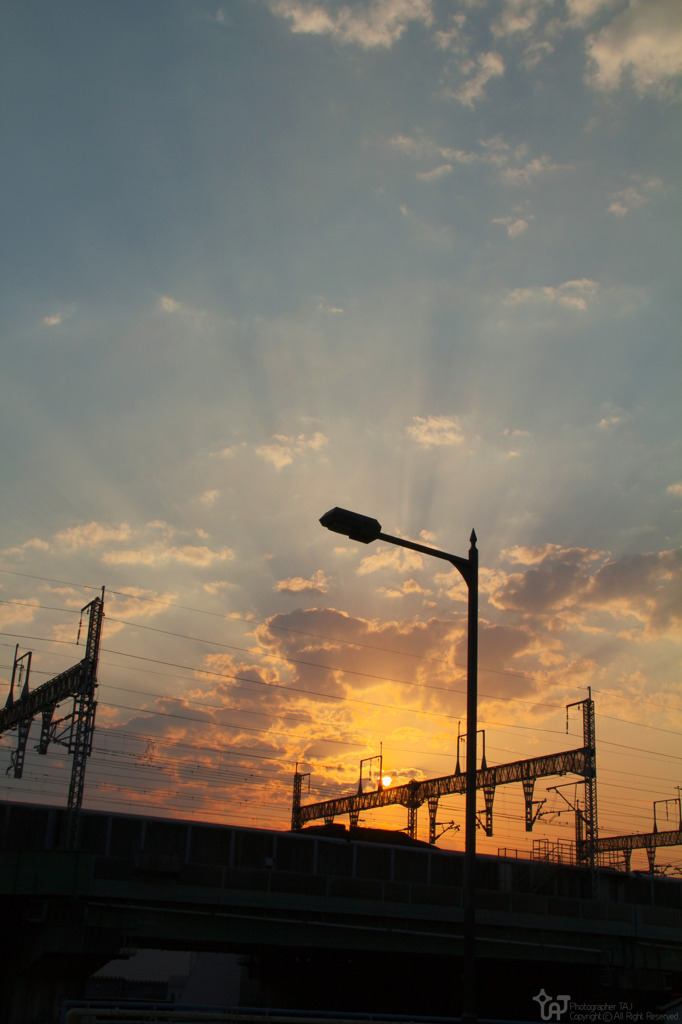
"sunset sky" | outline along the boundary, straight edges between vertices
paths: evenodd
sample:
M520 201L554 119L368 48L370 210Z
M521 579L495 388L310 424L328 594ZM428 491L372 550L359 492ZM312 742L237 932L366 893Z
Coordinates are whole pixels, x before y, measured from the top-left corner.
M79 611L107 587L95 749L88 766L84 805L287 829L294 767L312 774L304 803L354 792L360 761L380 752L397 782L450 774L455 770L458 726L465 732L466 592L458 573L443 563L380 542L367 547L326 532L317 520L336 504L378 518L385 531L465 556L475 528L481 563L479 717L490 765L582 746L581 702L591 689L596 711L600 835L651 831L656 800L658 828L675 828L682 775L682 479L680 393L680 127L682 8L678 0L204 0L27 0L3 4L1 366L0 679L7 694L15 649L33 651L32 689L80 659ZM533 840L571 841L582 788L570 777L538 781L539 820L527 835L521 786L497 789L494 837L479 836L479 850L530 849ZM65 804L71 762L59 745L40 758L34 722L22 781L5 774L16 733L0 737L0 796ZM442 847L463 848L464 800L441 802ZM368 812L365 825L403 829L406 810ZM682 871L680 848L658 851L657 864Z

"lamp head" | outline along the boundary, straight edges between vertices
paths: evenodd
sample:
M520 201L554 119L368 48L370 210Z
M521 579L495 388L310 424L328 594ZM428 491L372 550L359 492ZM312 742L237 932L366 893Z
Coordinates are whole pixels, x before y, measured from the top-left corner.
M375 519L347 510L337 507L324 514L320 519L320 523L326 528L357 541L368 544L377 539L381 532L381 524Z

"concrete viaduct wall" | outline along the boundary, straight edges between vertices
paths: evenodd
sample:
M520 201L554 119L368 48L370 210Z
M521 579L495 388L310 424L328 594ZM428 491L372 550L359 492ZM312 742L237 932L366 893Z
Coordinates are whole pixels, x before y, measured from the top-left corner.
M307 1003L312 977L341 962L407 965L428 978L436 1010L442 1005L435 993L439 978L448 978L452 1001L456 1002L462 949L462 855L417 845L383 844L356 839L273 832L117 815L86 813L80 830L84 849L73 852L59 849L60 811L0 805L0 895L5 922L11 922L12 949L4 964L2 1020L29 1021L43 1006L78 996L81 982L125 946L217 950L255 954L264 962L287 963L289 975L305 960L298 988L301 1007ZM664 1002L666 989L682 984L682 885L675 880L633 877L611 871L599 872L599 897L593 900L589 869L481 856L477 876L477 951L487 989L493 977L501 986L524 977L529 994L558 983L568 969L575 990L596 985L622 995Z

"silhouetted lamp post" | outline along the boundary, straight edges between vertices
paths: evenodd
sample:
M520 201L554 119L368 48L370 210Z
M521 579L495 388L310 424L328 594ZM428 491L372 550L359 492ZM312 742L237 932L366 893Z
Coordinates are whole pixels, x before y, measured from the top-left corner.
M478 623L478 551L476 545L476 534L472 529L468 559L384 533L378 520L345 509L334 508L321 517L320 523L329 530L365 544L380 540L448 561L458 569L468 588L467 671L467 733L464 882L463 886L464 924L463 1002L461 1021L473 1024L476 1020L475 965L475 932L476 794L477 685Z

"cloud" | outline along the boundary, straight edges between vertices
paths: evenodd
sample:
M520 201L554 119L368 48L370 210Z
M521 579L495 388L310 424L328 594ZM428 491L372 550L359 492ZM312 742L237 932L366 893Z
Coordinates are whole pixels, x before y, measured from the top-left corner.
M255 450L257 455L269 462L278 470L293 463L294 460L312 452L318 452L328 444L328 439L322 432L318 431L311 436L300 434L295 437L284 435L275 435L271 444L259 446Z
M682 550L670 550L661 552L629 555L601 567L590 582L583 596L587 604L596 605L607 610L616 617L634 616L645 624L648 636L654 636L674 629L679 637L679 628L682 624Z
M454 164L467 165L481 160L481 156L475 153L442 146L424 134L413 137L399 134L390 138L388 143L391 148L408 157L432 164L436 161L442 161L424 170L415 172L417 179L428 184L438 181L450 176L454 171ZM415 217L407 207L403 205L401 211L406 219L410 220L421 229L422 233L426 235L431 232L432 238L441 244L451 244L451 234L441 226L437 228L430 228Z
M119 591L107 594L107 620L113 615L140 618L151 618L163 611L177 599L177 595L170 592L162 592L136 587L127 587L125 591Z
M426 597L431 595L432 591L425 589L414 579L410 578L395 587L390 588L384 587L378 588L379 592L390 598L400 598L417 594Z
M446 163L438 166L429 171L423 172L418 172L416 176L419 180L429 183L440 179L449 175L453 172L453 168L451 164Z
M511 146L498 134L487 139L482 139L478 142L483 151L482 159L497 166L503 166L507 164L512 154ZM527 152L524 146L523 153Z
M554 544L548 544L541 546L530 546L516 545L510 549L506 549L501 552L501 557L506 560L513 563L527 565L534 565L542 562L546 559L562 552L560 545Z
M424 417L414 416L412 425L407 428L408 434L422 447L427 448L434 447L459 445L466 439L458 416L449 416L441 415Z
M451 15L451 23L449 28L436 30L433 34L433 41L437 48L443 50L459 50L463 47L462 33L466 20L466 15L461 12Z
M540 0L507 0L502 6L502 10L499 16L492 24L491 29L495 37L503 37L521 33L527 33L533 28L537 21L543 6Z
M679 629L682 624L682 550L636 554L609 561L604 553L584 548L564 548L549 543L543 547L516 547L502 553L507 560L531 567L520 573L513 573L499 582L490 599L494 607L508 611L516 611L531 619L554 619L556 628L584 624L599 611L618 619L631 618L639 620L643 627L643 638L648 639L666 632L679 637Z
M314 592L323 594L328 592L330 587L330 580L322 570L318 570L308 579L301 577L293 577L278 581L275 585L274 589L279 592L299 593L304 592Z
M155 565L171 562L201 566L206 566L215 561L222 561L235 558L234 553L228 547L214 551L203 545L179 544L168 544L168 538L176 532L162 521L148 524L150 528L162 530L165 535L164 541L158 541L122 550L110 550L103 553L101 557L104 564ZM130 540L134 536L131 527L125 523L116 526L92 522L87 524L65 529L55 534L53 540L57 546L70 550L85 548L94 548Z
M530 184L537 179L562 170L562 165L556 163L546 153L528 160L529 146L524 142L512 148L500 135L478 141L478 151L457 149L440 144L422 132L414 136L399 134L393 136L387 141L390 147L407 157L431 164L441 160L436 166L417 172L417 179L428 182L437 180L453 172L455 163L464 166L483 163L498 169L501 180L506 184L518 187ZM500 218L494 222L515 225L511 232L522 233L527 222L520 219ZM409 213L406 207L402 207L403 214L408 217Z
M432 160L441 158L449 162L456 162L464 164L470 164L482 158L474 153L442 146L421 132L417 137L407 136L399 134L391 137L388 143L392 148L408 156Z
M54 534L53 541L57 546L70 550L74 550L82 548L93 548L107 543L125 541L130 538L132 531L130 526L126 522L117 526L98 522L88 523L65 529Z
M511 574L492 595L490 600L495 607L506 610L515 610L534 615L550 615L567 603L571 604L576 594L585 590L589 581L589 569L596 556L590 549L577 548L563 549L556 545L547 545L543 548L531 548L515 547L507 554L510 560L533 566L524 572Z
M540 637L534 629L527 625L492 624L484 621L479 627L479 650L480 654L479 675L480 689L489 696L517 696L531 692L535 685L534 675L538 670L558 667L566 661L560 641L556 638ZM466 636L460 640L460 649L455 655L458 661L466 658L465 650Z
M210 595L220 594L227 590L233 589L236 584L223 580L217 580L209 582L203 584L203 590Z
M160 519L156 519L148 522L147 527L151 529L161 531L165 536L169 537L174 535L176 531L172 526L165 521Z
M400 39L409 24L414 21L428 27L433 23L432 0L370 0L363 4L344 4L334 13L320 3L307 0L270 0L270 10L290 23L292 32L316 35L328 35L340 43L356 45L364 49L389 48Z
M674 495L682 498L682 482L677 483L667 486L666 493Z
M106 634L108 639L125 628L126 622L116 620L149 619L164 613L177 599L177 595L171 592L162 592L136 587L129 587L123 592L107 593Z
M240 450L246 447L246 442L239 442L223 448L215 452L210 453L210 457L223 458L234 458Z
M335 609L298 610L288 615L276 615L258 630L258 641L280 657L290 657L294 686L303 683L328 694L365 697L370 689L373 698L382 702L378 713L367 707L361 710L363 728L375 728L385 740L415 721L412 711L454 714L463 711L465 695L467 629L465 605L455 616L380 622L352 617ZM496 625L480 620L480 691L489 699L530 694L537 685L538 672L545 675L548 668L569 670L559 638L549 638L547 644L530 623ZM389 598L425 593L416 581L408 579L402 587L381 588L380 592ZM335 720L357 714L351 708L337 705ZM311 727L319 730L316 711ZM409 718L400 718L398 704Z
M5 629L11 625L26 624L33 621L35 614L39 607L39 602L35 599L27 599L29 600L15 603L9 602L0 604L0 628Z
M70 305L57 310L53 313L44 316L42 322L45 327L53 327L58 326L73 316L75 309L74 305Z
M102 555L103 564L116 565L143 565L151 567L171 563L190 565L204 568L214 563L235 559L235 552L226 547L215 550L203 545L166 545L158 543L141 547L107 552Z
M386 569L402 572L411 571L423 567L423 558L420 553L403 548L391 547L379 547L376 551L362 559L356 570L357 575L365 575Z
M160 295L156 304L156 311L165 317L182 317L187 324L196 329L207 321L207 312L200 307L194 307L190 304L176 299L169 295ZM229 322L229 318L225 318L223 322L225 323Z
M558 286L545 286L513 289L508 292L504 300L505 305L514 307L525 304L546 305L557 305L586 312L588 300L598 292L598 282L586 279L565 282Z
M311 689L339 695L381 686L387 703L396 704L397 685L404 681L411 689L402 691L406 708L413 700L426 707L434 698L426 686L421 696L414 685L423 682L452 682L452 666L439 660L448 656L452 643L456 643L466 634L464 618L431 619L413 618L408 620L380 622L352 616L332 608L316 608L275 615L256 630L258 642L270 652L291 660L292 681L294 685L307 684ZM381 717L385 722L392 712L380 708ZM369 709L362 712L363 716L373 714ZM435 659L424 664L425 657Z
M323 296L319 298L317 305L317 310L328 315L341 315L345 310L339 306L335 306L328 304Z
M556 171L560 169L560 165L554 163L548 155L542 155L519 167L506 167L500 173L501 178L505 183L517 186L528 185L537 178Z
M517 237L526 232L529 228L529 224L527 220L522 218L515 218L508 216L507 217L493 218L492 221L493 224L500 224L506 227L508 236L512 238Z
M201 567L234 559L236 554L229 548L212 549L205 544L178 543L177 531L170 525L162 521L149 522L143 530L134 530L127 522L117 525L93 522L64 529L54 534L49 544L36 538L17 549L4 551L5 555L26 553L29 549L72 552L87 550L94 551L105 565L132 565L155 566L171 563ZM128 543L126 548L116 547L122 543ZM202 535L202 531L196 531L193 536ZM151 541L148 530L152 532Z
M200 503L207 506L210 506L214 504L220 495L220 491L217 489L211 489L203 492L199 497Z
M51 546L45 541L39 538L32 538L22 544L14 547L3 549L0 553L6 557L17 556L21 557L25 555L30 554L35 551L48 552Z
M576 26L582 26L606 8L614 6L617 0L566 0L566 4L569 17L569 23Z
M408 155L417 156L422 154L425 149L432 148L434 144L424 140L402 135L395 135L389 141L389 145L393 148Z
M467 60L460 69L467 78L463 85L456 89L448 89L445 94L456 100L465 106L472 108L478 102L484 98L486 87L491 80L504 74L505 68L504 61L500 54L493 51L479 54L475 60Z
M520 438L527 438L531 436L531 432L527 430L523 429L513 428L505 428L502 433L506 437L515 439Z
M553 44L546 40L531 43L526 49L521 60L521 65L527 70L532 70L553 53L555 48Z
M663 188L661 179L657 177L652 177L645 179L638 177L635 184L626 187L615 192L609 197L611 201L608 210L617 217L624 217L633 210L639 208L647 203L657 194L662 192Z
M509 441L518 442L523 442L532 435L528 430L504 428L501 435ZM515 458L520 457L521 451L517 448L508 448L505 453L507 458Z
M606 402L603 407L604 413L597 425L600 430L609 430L621 425L628 417L624 411Z
M609 24L587 39L586 46L590 64L585 80L596 89L612 91L620 87L624 80L631 81L638 94L643 95L648 92L664 95L670 92L674 82L682 73L682 6L678 0L634 0L625 9L620 11Z

